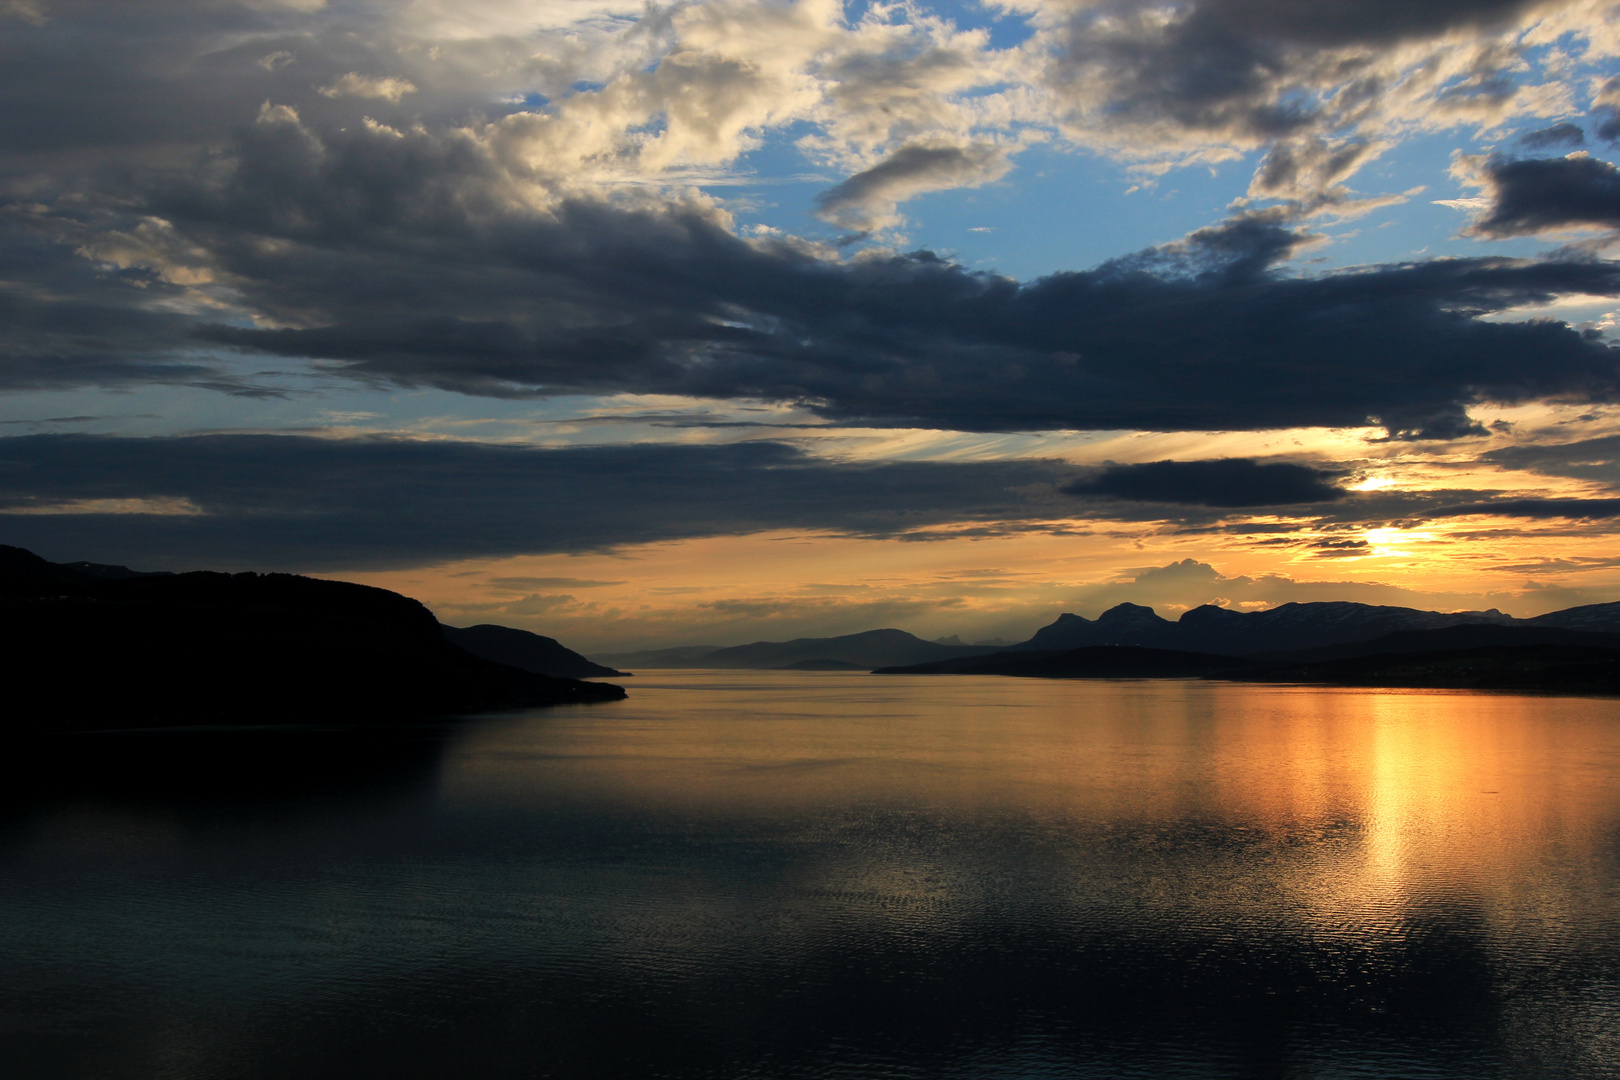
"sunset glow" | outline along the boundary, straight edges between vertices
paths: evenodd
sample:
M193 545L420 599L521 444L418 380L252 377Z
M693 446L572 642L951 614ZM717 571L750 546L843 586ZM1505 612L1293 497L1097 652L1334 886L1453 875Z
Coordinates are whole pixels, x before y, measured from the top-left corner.
M1397 18L1382 5L1086 2L912 5L730 0L684 5L227 0L192 18L184 6L30 0L0 5L4 104L0 376L0 533L50 558L169 568L288 570L378 583L422 598L446 621L496 619L598 649L744 641L897 626L927 636L1022 639L1060 613L1139 601L1169 616L1210 601L1245 610L1321 598L1525 614L1619 598L1620 437L1614 140L1620 129L1620 23L1606 0L1417 5Z

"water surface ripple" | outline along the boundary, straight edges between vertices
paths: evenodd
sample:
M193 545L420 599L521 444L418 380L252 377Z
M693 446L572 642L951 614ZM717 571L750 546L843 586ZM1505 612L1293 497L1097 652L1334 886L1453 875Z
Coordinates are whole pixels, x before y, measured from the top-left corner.
M900 1078L1063 1077L1620 1077L1620 701L1450 693L1152 682L880 677L838 673L650 672L633 680L631 700L388 732L234 731L82 734L22 745L0 804L0 1060L13 1078L528 1077Z

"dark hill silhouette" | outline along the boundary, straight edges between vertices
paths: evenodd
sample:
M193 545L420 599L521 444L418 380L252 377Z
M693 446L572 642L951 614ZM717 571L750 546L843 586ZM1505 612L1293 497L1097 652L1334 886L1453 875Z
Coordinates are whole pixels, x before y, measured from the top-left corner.
M490 624L479 624L469 628L441 627L445 638L456 646L477 657L533 673L557 677L580 679L599 677L623 677L629 673L596 663L562 645L554 639L523 630Z
M611 663L633 667L669 667L778 669L806 660L835 660L867 669L891 665L912 664L961 656L983 655L997 650L988 647L944 645L924 640L899 629L881 629L829 638L804 638L783 642L757 642L745 645L706 649L689 648L603 655Z
M480 659L446 641L434 616L417 601L375 587L282 574L200 572L158 575L109 575L49 562L20 548L0 546L0 651L8 681L8 716L16 728L124 727L206 723L384 722L444 714L623 698L622 687L542 676Z
M1010 648L1017 651L1064 649L1098 645L1131 645L1229 655L1247 655L1369 640L1392 632L1426 630L1458 625L1527 625L1534 620L1516 620L1497 611L1442 613L1348 602L1288 603L1272 609L1247 613L1210 605L1191 609L1174 622L1159 617L1151 608L1122 603L1092 620L1066 613L1025 642ZM1620 630L1620 614L1616 615L1613 628ZM1601 629L1594 624L1580 629Z
M1608 633L1620 633L1620 602L1586 605L1553 612L1522 621L1529 625Z

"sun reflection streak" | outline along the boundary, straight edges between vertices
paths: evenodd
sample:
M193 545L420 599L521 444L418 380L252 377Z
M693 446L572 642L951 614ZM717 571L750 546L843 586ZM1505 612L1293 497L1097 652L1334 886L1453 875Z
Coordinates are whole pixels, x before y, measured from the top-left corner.
M613 716L592 713L578 726L549 721L544 736L556 763L540 778L525 744L539 732L521 722L486 729L466 745L446 773L445 792L454 800L545 798L588 789L594 799L688 817L802 813L815 806L848 819L872 812L921 814L947 833L990 817L1046 839L1068 837L1078 903L1099 903L1112 837L1128 834L1158 850L1181 852L1183 883L1154 901L1199 923L1260 919L1280 932L1391 932L1417 909L1438 904L1523 917L1528 903L1544 926L1568 922L1580 881L1542 877L1535 864L1553 844L1586 851L1620 815L1620 791L1602 779L1620 767L1620 737L1612 701L1419 691L1377 691L1187 683L1080 682L1057 685L1038 680L830 678L797 682L762 672L659 673ZM828 865L839 884L960 879L948 844L923 854L886 840L886 865ZM780 703L756 722L724 712L728 694L763 687ZM1525 879L1540 881L1534 898L1513 891Z

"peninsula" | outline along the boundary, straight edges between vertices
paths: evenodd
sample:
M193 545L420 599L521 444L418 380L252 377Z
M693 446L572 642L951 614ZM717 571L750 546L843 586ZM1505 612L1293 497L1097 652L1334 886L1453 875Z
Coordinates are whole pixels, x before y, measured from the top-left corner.
M54 730L217 724L383 723L503 709L616 700L627 696L621 686L551 676L482 658L454 644L429 610L417 601L383 589L287 574L215 573L147 574L99 564L54 564L22 548L0 545L0 649L10 685L10 726L15 729Z

